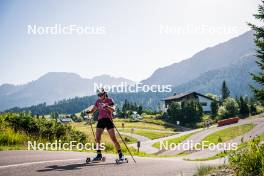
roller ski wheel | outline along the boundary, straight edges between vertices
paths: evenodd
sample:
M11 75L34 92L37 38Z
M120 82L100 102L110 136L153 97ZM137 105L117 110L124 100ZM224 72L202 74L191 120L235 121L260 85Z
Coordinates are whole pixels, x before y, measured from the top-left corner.
M118 159L114 160L116 161L116 164L128 163L128 159L126 158L122 159Z
M106 157L105 159L105 157L98 158L96 157L92 159L89 157L86 159L86 164L92 163L105 162Z

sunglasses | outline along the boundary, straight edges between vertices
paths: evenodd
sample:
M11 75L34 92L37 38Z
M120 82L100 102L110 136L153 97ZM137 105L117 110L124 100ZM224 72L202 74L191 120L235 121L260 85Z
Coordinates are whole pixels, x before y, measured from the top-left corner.
M104 93L99 93L98 96L100 97L104 95Z

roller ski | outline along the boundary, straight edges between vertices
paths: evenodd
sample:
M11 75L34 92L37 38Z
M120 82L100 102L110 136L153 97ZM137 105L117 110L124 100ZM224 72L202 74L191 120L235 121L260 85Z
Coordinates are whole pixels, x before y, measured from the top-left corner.
M116 164L128 163L128 159L123 156L122 156L115 160L116 162Z
M105 162L105 157L104 157L100 155L95 156L97 157L92 158L88 157L86 160L86 164L92 163Z

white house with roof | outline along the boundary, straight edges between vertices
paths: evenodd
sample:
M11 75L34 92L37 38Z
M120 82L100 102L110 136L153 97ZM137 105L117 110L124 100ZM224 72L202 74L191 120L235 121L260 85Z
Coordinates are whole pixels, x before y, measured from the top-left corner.
M189 92L185 93L175 94L172 96L167 97L161 100L164 101L163 111L166 112L168 108L169 105L173 102L178 102L180 103L184 101L198 101L201 105L204 113L205 112L211 112L211 103L216 100L209 97L199 93L195 92Z

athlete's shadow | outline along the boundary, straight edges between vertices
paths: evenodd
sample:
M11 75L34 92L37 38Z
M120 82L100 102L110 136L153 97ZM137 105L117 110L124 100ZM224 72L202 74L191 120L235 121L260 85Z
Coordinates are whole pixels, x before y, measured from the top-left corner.
M113 165L117 164L115 163L91 163L89 164L83 163L79 164L73 164L58 166L60 165L55 165L47 166L45 169L37 170L39 172L56 171L74 170L79 170L83 167L92 166Z

